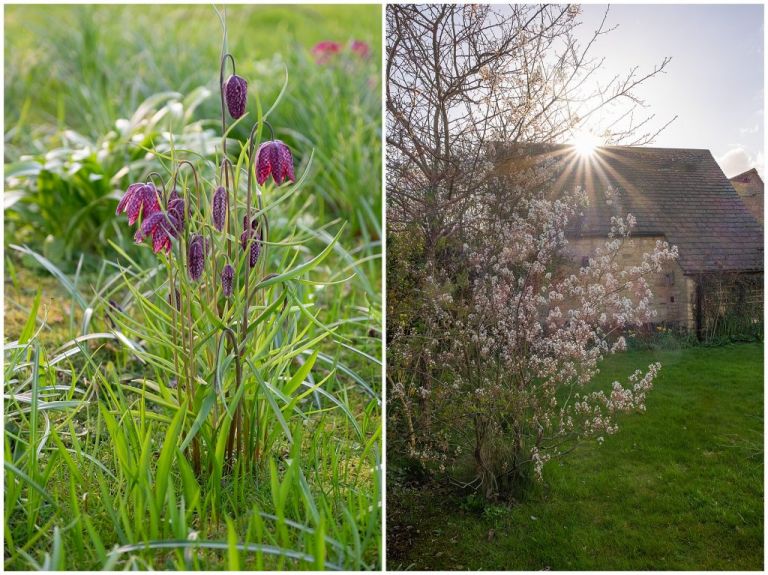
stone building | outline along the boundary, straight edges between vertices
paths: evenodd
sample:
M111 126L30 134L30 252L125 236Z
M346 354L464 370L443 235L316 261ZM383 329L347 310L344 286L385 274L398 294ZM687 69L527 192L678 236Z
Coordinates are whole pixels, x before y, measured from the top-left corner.
M639 264L643 253L651 251L657 240L664 240L678 247L680 258L652 280L658 322L693 330L700 334L716 329L737 312L744 316L739 321L747 324L762 323L763 283L763 228L726 177L708 150L634 147L602 147L585 156L565 147L557 147L557 153L563 155L564 169L557 180L556 189L579 184L589 195L589 205L571 225L568 231L570 252L577 263L587 257L607 238L611 216L633 214L637 220L637 226L620 256L627 265Z
M656 277L650 278L655 297L656 322L697 332L700 339L762 330L763 312L763 226L725 175L708 150L614 146L598 148L591 154L579 154L573 146L526 144L506 145L496 143L489 149L500 178L511 174L534 174L527 178L553 198L579 185L588 195L589 205L570 223L567 232L572 266L583 265L608 236L612 216L634 215L638 222L630 241L624 245L620 257L627 266L639 263L644 253L652 251L658 239L678 247L679 258ZM741 174L751 191L745 193L757 203L756 175Z
M764 184L756 169L754 168L729 179L736 191L740 196L749 210L762 225L764 222L764 215L763 200Z

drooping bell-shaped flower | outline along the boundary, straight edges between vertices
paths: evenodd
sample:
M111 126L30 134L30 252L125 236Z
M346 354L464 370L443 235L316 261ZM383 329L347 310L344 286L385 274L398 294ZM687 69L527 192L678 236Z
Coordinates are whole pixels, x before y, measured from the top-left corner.
M256 237L251 243L249 258L250 267L252 268L256 266L260 254L261 234L260 231Z
M336 55L340 53L341 49L341 45L339 43L332 41L321 41L312 48L312 54L317 64L326 64Z
M246 107L247 97L247 81L243 78L237 75L231 75L224 83L223 88L225 100L228 112L233 119L237 119L244 115Z
M257 220L255 219L251 222L250 230L247 229L243 231L240 238L242 250L247 249L249 238L253 238L253 239L250 243L249 264L251 268L255 267L260 254L260 245L262 237L260 230L254 238L254 230L257 228ZM247 227L247 221L244 217L244 227Z
M351 41L350 50L362 59L367 59L370 54L370 47L366 42L358 40Z
M141 225L137 230L134 236L135 243L141 243L145 237L152 235L153 252L157 253L162 250L170 253L171 247L171 240L179 237L183 227L183 200L179 198L169 201L169 208L167 212L159 211L153 213L144 219Z
M116 211L116 215L126 212L129 219L129 225L133 225L143 213L143 217L146 218L153 213L160 210L160 206L158 194L155 186L151 183L135 183L130 185L118 204Z
M205 245L203 237L199 234L194 236L190 241L188 249L188 272L190 277L193 281L197 281L202 277L205 261Z
M175 239L184 227L185 209L184 199L177 197L169 200L168 207L168 214L175 218L176 226L173 235Z
M219 231L223 229L226 217L228 200L226 190L223 186L219 186L214 193L212 203L212 217L215 228Z
M234 268L230 264L226 264L221 273L221 284L223 293L226 298L232 296L233 286Z
M293 182L295 181L293 160L291 152L287 145L279 140L271 140L262 144L257 151L256 164L257 181L259 185L263 185L267 178L271 175L276 184L280 185L287 180Z

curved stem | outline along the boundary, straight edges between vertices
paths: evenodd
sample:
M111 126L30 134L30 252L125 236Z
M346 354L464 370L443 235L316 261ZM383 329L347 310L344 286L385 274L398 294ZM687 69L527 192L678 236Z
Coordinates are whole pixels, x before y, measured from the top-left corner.
M274 131L270 123L266 120L262 119L262 123L266 125L269 128L270 132L270 140L274 141Z
M220 88L221 112L222 126L222 148L223 154L226 158L226 118L225 113L224 90L224 72L226 65L226 60L229 59L232 65L233 75L236 73L235 61L233 56L227 52L222 55L220 66L220 80L219 84Z
M160 188L164 188L164 182L162 178L161 174L155 171L152 171L147 174L146 184L153 183L155 183L152 178L158 178L160 182Z
M232 184L233 190L235 181L234 174L234 170L231 161L225 156L222 160L220 166L220 182L223 180L227 198L226 228L227 230L227 255L230 261L232 258L231 221L232 221L232 210L234 209L236 214L236 205L234 205L236 197L236 193L232 193L232 202L230 202L230 174L232 179Z
M261 125L257 121L252 127L248 139L248 153L249 163L253 163L254 136L257 129Z
M196 168L189 160L181 160L178 164L177 168L173 176L173 183L172 188L175 189L177 182L177 177L183 165L187 165L192 169L195 182L195 187L199 210L201 206L200 189L198 175ZM190 224L189 214L190 210L190 203L189 198L186 198L185 205L185 223ZM184 227L188 229L188 225Z
M257 129L261 124L265 125L269 128L270 132L270 140L274 140L274 131L270 123L263 119L259 122L256 122L253 126L249 134L248 140L249 144L248 153L249 159L253 157L254 137L255 133Z

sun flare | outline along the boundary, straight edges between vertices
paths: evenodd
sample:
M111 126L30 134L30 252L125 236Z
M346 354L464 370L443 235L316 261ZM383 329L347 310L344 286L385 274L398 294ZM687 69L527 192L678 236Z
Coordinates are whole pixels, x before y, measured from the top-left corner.
M590 156L594 153L595 149L600 143L599 138L590 132L585 131L574 134L572 143L578 155L585 158Z

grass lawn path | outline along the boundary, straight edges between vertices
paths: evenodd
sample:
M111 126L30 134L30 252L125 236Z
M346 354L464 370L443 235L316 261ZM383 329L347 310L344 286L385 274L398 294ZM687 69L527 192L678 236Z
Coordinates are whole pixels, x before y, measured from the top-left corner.
M545 485L534 488L525 501L513 507L492 506L480 511L470 511L461 496L433 487L389 491L389 543L396 546L388 555L388 568L444 569L661 570L758 570L763 568L763 344L755 343L713 348L633 352L609 358L604 364L599 383L603 386L657 360L664 364L647 401L647 413L620 417L618 434L606 438L603 446L588 442L567 459L544 466Z

